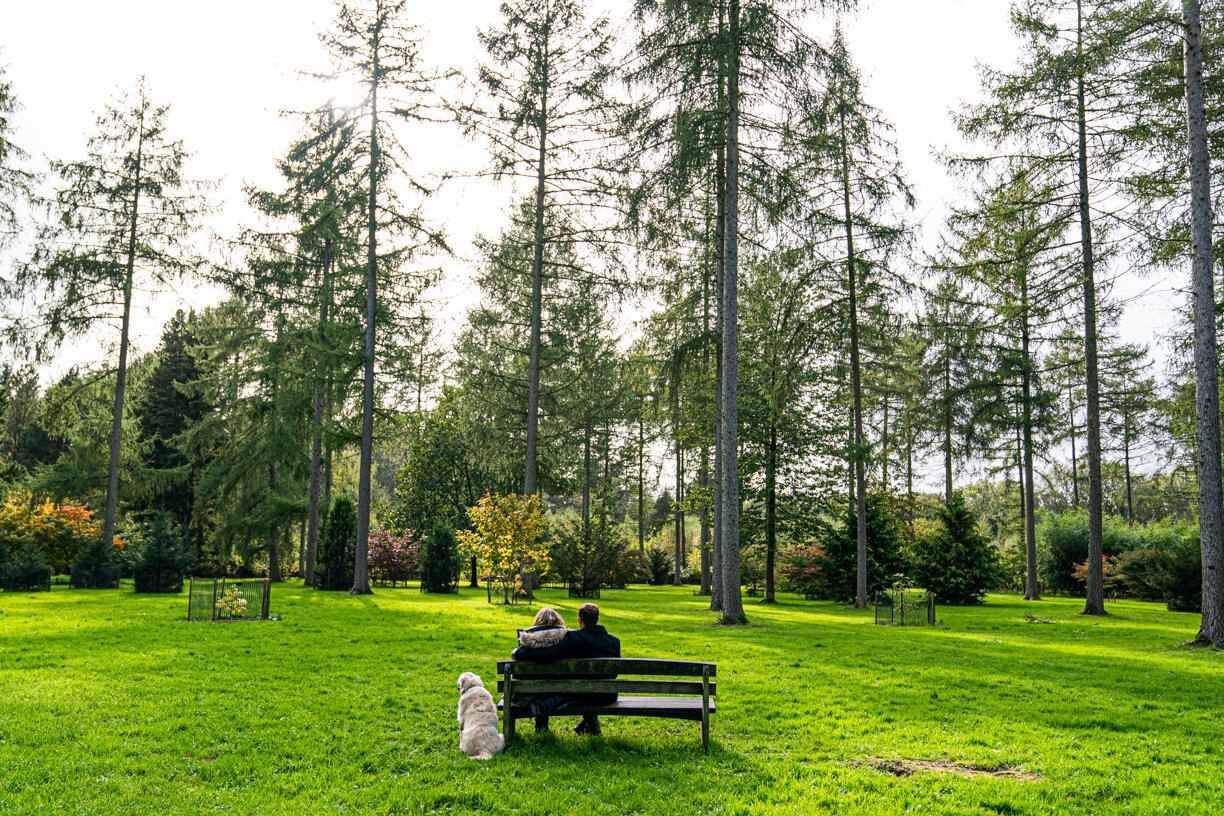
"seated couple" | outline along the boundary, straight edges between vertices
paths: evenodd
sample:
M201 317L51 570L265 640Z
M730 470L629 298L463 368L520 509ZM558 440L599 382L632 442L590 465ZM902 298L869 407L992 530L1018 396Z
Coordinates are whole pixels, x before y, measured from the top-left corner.
M598 624L599 610L595 604L583 603L578 610L579 630L566 630L563 619L555 610L546 607L539 610L530 629L519 630L519 646L511 655L516 660L543 662L570 659L620 657L620 641ZM549 716L560 712L571 704L603 705L616 701L616 693L575 695L515 695L515 705L527 705L534 719L537 732L548 731ZM576 734L602 735L597 716L587 714L574 730Z

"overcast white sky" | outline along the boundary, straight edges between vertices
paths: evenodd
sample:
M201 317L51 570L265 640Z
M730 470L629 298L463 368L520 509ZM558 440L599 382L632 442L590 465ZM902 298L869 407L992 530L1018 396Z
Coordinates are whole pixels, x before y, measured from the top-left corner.
M195 154L190 171L196 178L221 180L215 199L223 207L212 223L218 234L232 235L247 216L240 192L244 184L277 185L275 162L295 135L296 121L279 116L279 110L309 108L321 102L324 92L296 72L327 67L317 36L334 16L331 0L214 0L208 3L131 0L22 2L6 0L0 3L0 58L25 108L15 117L16 141L35 156L78 158L98 112L118 88L128 88L144 73L157 99L172 104L171 129ZM1008 0L873 0L843 20L854 58L865 75L867 97L896 127L896 137L919 202L917 211L928 247L937 237L945 203L957 193L931 151L960 144L947 112L978 94L977 62L1004 65L1014 60L1016 48L1008 26ZM471 238L478 230L493 236L499 228L513 193L480 181L456 181L431 206L432 219L445 225L459 256L447 264L443 294L458 306L470 301ZM498 0L416 2L426 61L468 70L480 55L475 31L497 20ZM1148 291L1129 308L1124 328L1129 340L1148 341L1167 323L1178 299L1167 281L1130 279L1120 282L1118 294L1129 299ZM451 132L415 146L422 166L435 171L480 169L484 164L480 152ZM137 320L137 348L152 348L168 311L182 304L201 306L218 298L217 292L191 289ZM627 22L630 0L595 0L618 25Z

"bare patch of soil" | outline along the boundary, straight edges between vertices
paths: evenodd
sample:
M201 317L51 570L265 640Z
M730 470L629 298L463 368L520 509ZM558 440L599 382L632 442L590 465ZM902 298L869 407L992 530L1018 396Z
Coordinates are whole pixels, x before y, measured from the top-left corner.
M1043 775L1026 772L1018 766L1002 765L990 769L946 761L891 759L869 758L865 764L873 769L900 777L907 777L919 771L939 773L949 773L965 777L989 776L996 778L1016 779L1023 781L1038 781L1044 778Z

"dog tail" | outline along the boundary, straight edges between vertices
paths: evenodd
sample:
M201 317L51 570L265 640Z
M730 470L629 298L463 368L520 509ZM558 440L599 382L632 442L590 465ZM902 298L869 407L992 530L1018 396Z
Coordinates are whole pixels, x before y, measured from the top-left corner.
M482 751L479 753L472 756L472 759L477 760L486 760L490 759L495 755L503 752L505 745L504 735L498 734L496 747L492 752Z

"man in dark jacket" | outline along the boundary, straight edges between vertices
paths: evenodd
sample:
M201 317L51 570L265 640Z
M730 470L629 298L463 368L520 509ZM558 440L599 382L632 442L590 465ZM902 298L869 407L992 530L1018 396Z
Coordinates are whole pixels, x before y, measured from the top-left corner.
M599 610L595 604L585 602L578 609L579 629L570 631L554 645L540 648L518 647L512 654L513 659L537 662L551 662L559 660L591 658L620 658L620 640L608 633L604 627L598 624ZM559 695L534 702L531 707L537 731L547 730L549 715L556 713L573 702L602 705L615 701L617 694L588 694L578 698ZM584 715L583 719L575 729L575 733L598 736L602 733L596 715Z

